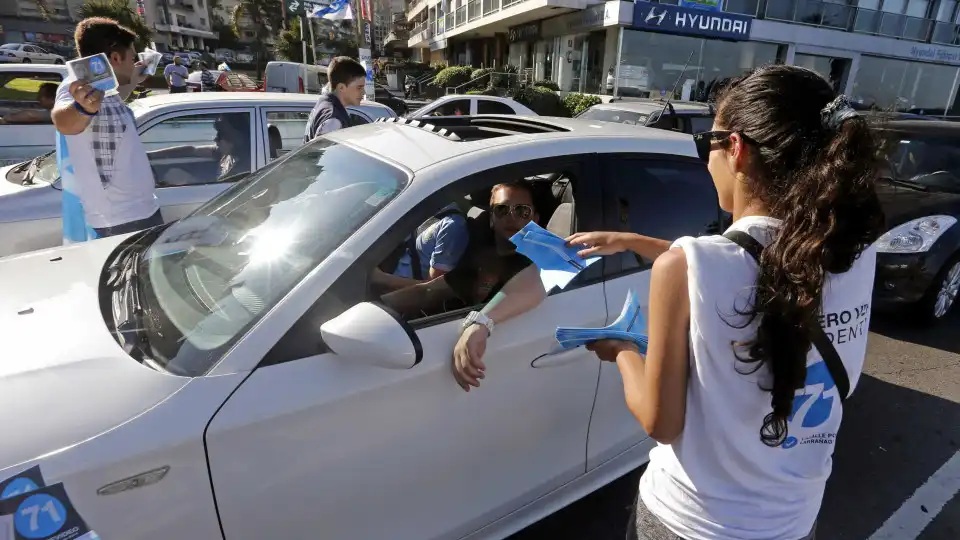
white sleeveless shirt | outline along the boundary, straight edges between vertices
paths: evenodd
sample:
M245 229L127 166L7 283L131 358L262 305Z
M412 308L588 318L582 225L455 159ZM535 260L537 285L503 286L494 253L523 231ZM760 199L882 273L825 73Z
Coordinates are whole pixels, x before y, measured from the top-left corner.
M839 394L818 351L813 346L808 354L806 387L796 393L787 439L780 447L770 448L759 439L764 417L772 411L770 393L760 390L758 383L769 389L771 378L766 366L752 374L740 374L757 366L738 361L731 343L750 340L756 335L758 320L741 330L746 318L736 314L750 306L758 270L755 260L737 245L720 235L700 238L684 237L674 243L686 253L691 308L689 377L684 428L680 437L670 445L659 445L650 452L650 462L640 482L640 495L645 505L674 533L688 540L795 540L807 536L815 523L832 465L832 455L842 415ZM846 274L828 274L823 293L823 327L834 344L846 368L853 389L859 378L865 358L876 257L873 245L865 251ZM730 229L746 232L766 246L781 222L772 218L752 216L739 219Z

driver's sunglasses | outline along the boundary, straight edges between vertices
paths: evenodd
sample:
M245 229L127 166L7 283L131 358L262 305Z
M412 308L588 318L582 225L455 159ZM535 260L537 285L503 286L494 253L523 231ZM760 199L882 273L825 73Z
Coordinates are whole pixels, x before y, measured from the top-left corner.
M734 132L725 130L718 130L716 131L709 131L697 133L693 135L698 157L705 162L708 162L713 143L726 143Z
M514 217L521 220L530 219L533 213L533 206L526 204L517 204L513 205L501 204L497 204L492 207L492 212L495 217L499 218L503 218L510 214Z

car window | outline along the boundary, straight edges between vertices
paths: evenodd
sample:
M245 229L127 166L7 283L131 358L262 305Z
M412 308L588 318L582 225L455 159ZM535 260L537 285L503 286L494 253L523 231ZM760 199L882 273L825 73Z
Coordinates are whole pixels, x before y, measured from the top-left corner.
M471 104L469 99L453 99L442 104L435 110L431 113L431 116L450 116L469 115L471 111Z
M498 101L481 99L477 101L477 114L516 114L515 110L507 104Z
M363 125L369 123L367 119L360 115L349 111L349 119L350 117L351 126Z
M888 161L896 179L916 183L927 188L956 192L960 192L960 151L956 147L956 141L937 138L928 138L921 136L908 137L894 134L882 138L882 150Z
M605 226L611 230L637 233L646 236L672 241L684 236L697 236L707 233L719 233L720 219L717 194L710 176L704 164L692 161L675 161L626 156L606 158L605 193ZM625 253L611 259L607 265L608 275L649 268L653 261L644 260L632 253Z
M147 349L144 360L161 370L184 376L199 376L209 371L233 342L260 319L308 273L322 263L398 194L409 181L407 174L396 167L348 147L320 138L276 165L261 170L210 200L189 216L138 240L138 282L144 312L142 333Z
M238 175L251 172L253 165L252 125L250 112L226 112L222 113L182 115L166 119L149 128L140 135L158 186L163 187L193 185L211 183L230 178L235 180Z
M3 72L0 76L0 124L48 124L52 123L50 112L55 102L56 90L62 79L59 73Z
M268 151L268 159L274 159L282 156L301 146L303 142L303 136L309 116L309 111L266 111Z
M649 115L647 114L629 111L624 111L591 107L579 115L578 118L589 120L619 123L634 125L644 125Z
M698 116L692 115L688 117L690 125L691 133L698 133L710 131L712 130L714 120L712 116Z

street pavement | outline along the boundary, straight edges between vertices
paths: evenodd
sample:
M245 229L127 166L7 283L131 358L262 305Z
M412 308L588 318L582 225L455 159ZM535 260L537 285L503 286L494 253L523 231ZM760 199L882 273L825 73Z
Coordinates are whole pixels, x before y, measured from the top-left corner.
M844 404L844 417L834 457L833 472L828 483L820 515L817 538L835 540L960 540L960 460L960 313L956 309L951 319L934 329L918 328L903 320L874 316L864 372L851 398ZM642 468L513 536L509 540L602 540L623 538L630 508Z

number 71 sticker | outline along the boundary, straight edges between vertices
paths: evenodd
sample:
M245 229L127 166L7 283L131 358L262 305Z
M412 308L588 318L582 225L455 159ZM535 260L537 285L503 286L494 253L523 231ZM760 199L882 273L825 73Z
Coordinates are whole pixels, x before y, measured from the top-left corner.
M98 537L91 531L73 506L62 484L55 485L40 488L0 502L0 539L4 536L4 522L12 516L13 540L92 540Z

